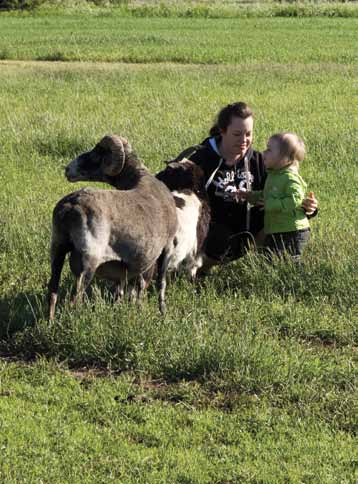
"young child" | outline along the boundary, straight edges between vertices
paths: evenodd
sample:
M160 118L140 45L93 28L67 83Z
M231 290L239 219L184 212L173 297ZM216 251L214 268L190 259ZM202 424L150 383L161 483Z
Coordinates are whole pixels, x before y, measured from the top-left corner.
M296 135L292 133L279 133L270 137L267 144L267 148L263 153L263 158L267 173L267 177L263 191L240 192L239 196L253 204L264 204L264 227L265 237L264 246L269 253L281 256L285 252L291 255L295 261L298 261L310 236L309 222L301 205L305 197L306 185L299 173L299 163L304 159L305 149L303 141Z

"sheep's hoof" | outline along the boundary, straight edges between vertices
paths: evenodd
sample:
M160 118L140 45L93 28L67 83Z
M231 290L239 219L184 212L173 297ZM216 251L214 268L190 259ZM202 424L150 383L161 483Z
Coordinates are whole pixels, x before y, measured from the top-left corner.
M55 293L51 293L49 297L49 320L52 321L54 320L55 314L55 308L57 300L57 294Z
M76 306L78 302L78 298L75 296L73 297L72 297L70 301L70 305L71 307L75 307Z
M163 315L164 316L166 312L166 305L164 301L160 301L159 304L159 308L161 315Z
M123 289L116 289L114 293L114 301L118 304L120 304L123 300L124 296L124 292Z

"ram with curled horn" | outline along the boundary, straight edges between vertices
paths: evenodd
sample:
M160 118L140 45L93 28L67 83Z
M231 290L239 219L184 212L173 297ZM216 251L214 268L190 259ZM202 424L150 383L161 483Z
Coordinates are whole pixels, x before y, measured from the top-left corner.
M111 184L117 190L93 189L87 188L71 193L60 200L56 205L53 212L51 251L51 277L48 285L49 293L49 312L50 320L54 317L60 278L66 255L70 252L70 267L76 278L76 292L74 300L78 300L89 285L95 274L103 278L111 279L120 284L122 293L125 282L138 280L141 288L145 285L144 275L157 265L157 284L159 292L159 303L161 311L165 310L166 273L177 227L177 217L174 199L166 186L149 173L137 156L126 139L115 135L107 135L91 150L80 155L67 166L65 174L69 182L84 181L99 181Z
M134 187L142 170L148 172L133 150L130 144L125 138L114 135L106 135L101 140L91 151L83 153L69 163L65 170L65 175L69 182L86 181L98 181L107 183L119 189L129 189Z

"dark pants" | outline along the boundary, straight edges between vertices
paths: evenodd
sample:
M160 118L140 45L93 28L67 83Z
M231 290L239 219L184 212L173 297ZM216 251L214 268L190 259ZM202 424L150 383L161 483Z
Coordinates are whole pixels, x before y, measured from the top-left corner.
M215 260L221 262L235 260L245 255L249 249L255 246L254 236L249 232L236 232L227 226L221 224L213 223L210 227L205 246L205 251L206 255Z
M310 237L310 228L291 232L270 234L266 236L264 244L264 251L270 261L273 254L282 257L285 253L291 255L294 261L299 261L305 247Z

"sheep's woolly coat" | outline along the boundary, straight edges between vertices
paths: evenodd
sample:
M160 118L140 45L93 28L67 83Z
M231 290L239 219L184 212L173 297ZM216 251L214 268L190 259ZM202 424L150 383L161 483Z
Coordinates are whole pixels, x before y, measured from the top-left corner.
M81 292L90 282L94 274L121 282L141 276L160 259L160 269L158 278L161 310L164 306L165 274L168 264L167 256L172 246L177 227L177 219L175 202L168 188L148 172L131 150L129 143L125 140L116 136L107 136L91 151L83 154L71 162L66 170L66 176L71 181L87 180L96 181L106 181L115 178L117 186L123 188L116 190L82 189L66 196L56 204L53 214L53 226L51 250L51 266L52 272L49 284L50 318L54 317L59 282L65 255L71 253L70 261L71 269L77 278L77 292Z
M178 226L174 240L174 246L172 250L169 265L169 270L178 270L182 265L186 266L192 278L194 278L198 269L202 266L204 255L204 244L209 230L210 220L210 209L205 188L205 179L203 170L198 166L189 160L184 158L179 161L174 160L168 163L166 168L156 175L171 191L174 197L177 208Z
M173 213L174 202L160 183L151 176L143 176L135 189L124 192L117 190L103 190L87 188L71 193L59 201L54 210L53 217L53 245L71 244L67 247L101 264L110 261L120 261L124 263L128 271L128 277L142 273L154 264L167 244L173 237L176 231L176 217Z

